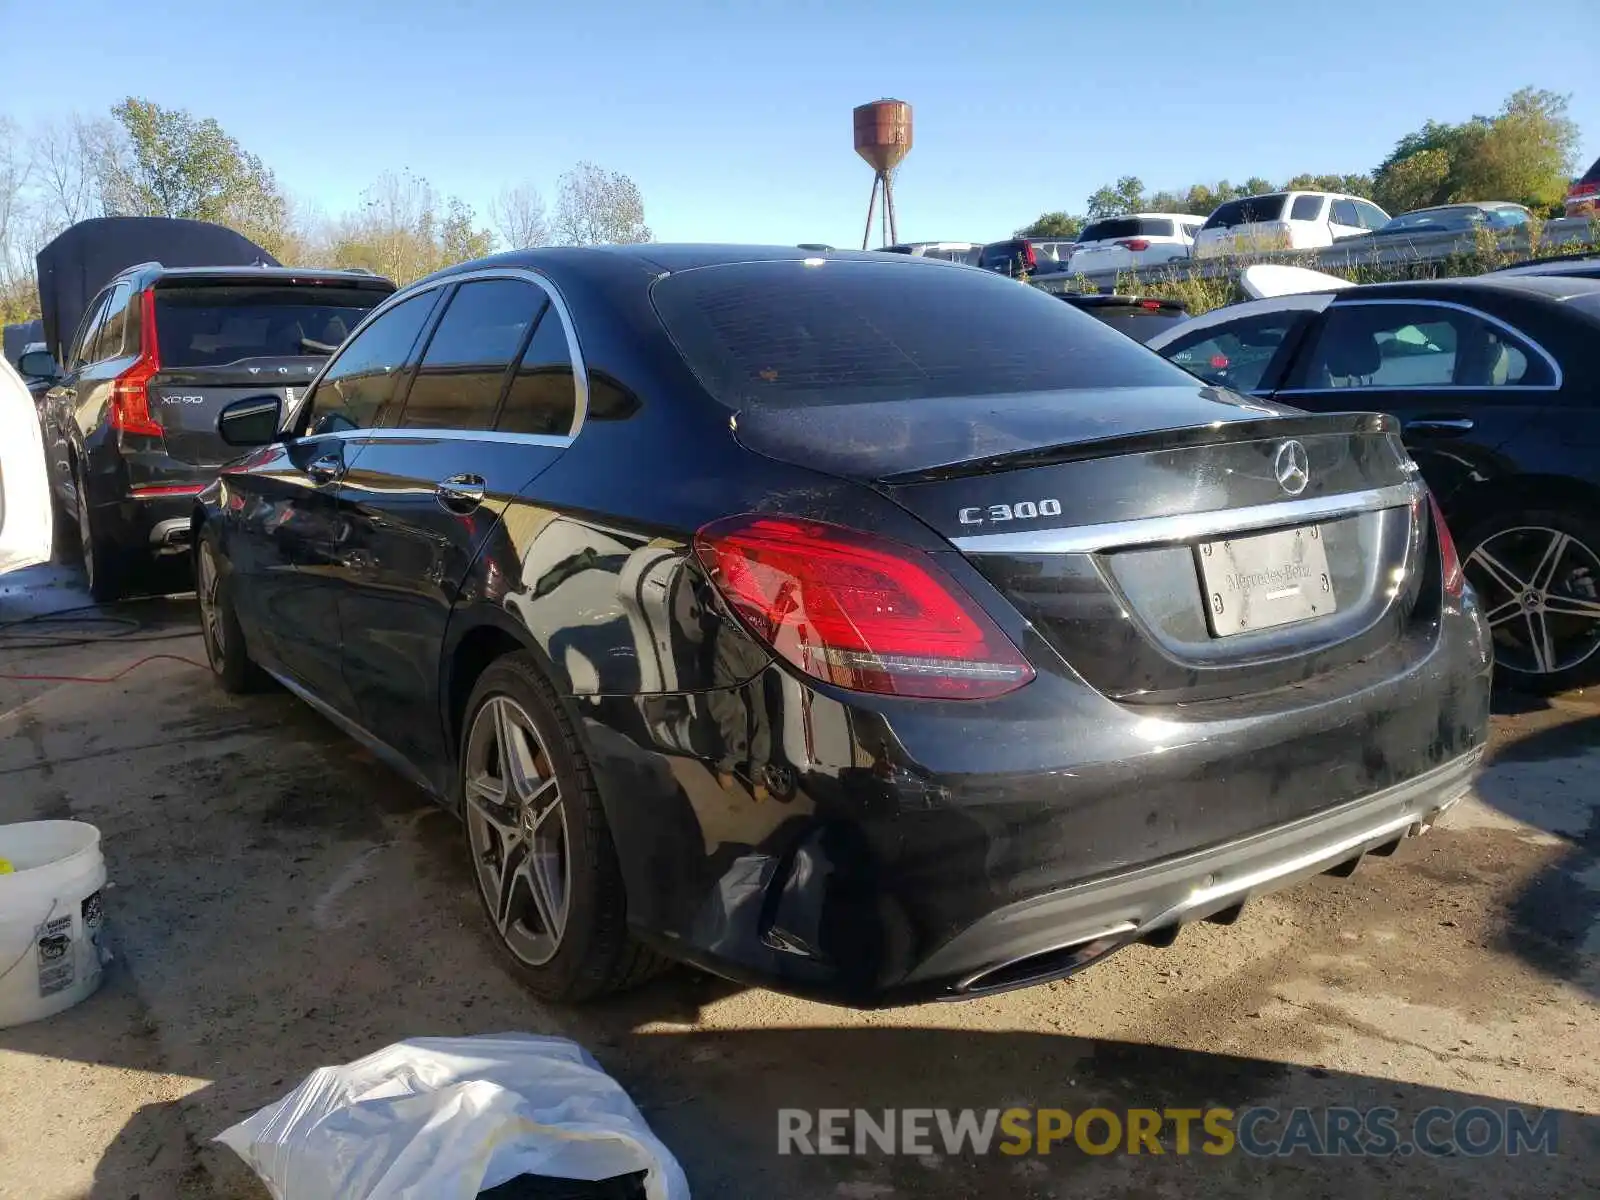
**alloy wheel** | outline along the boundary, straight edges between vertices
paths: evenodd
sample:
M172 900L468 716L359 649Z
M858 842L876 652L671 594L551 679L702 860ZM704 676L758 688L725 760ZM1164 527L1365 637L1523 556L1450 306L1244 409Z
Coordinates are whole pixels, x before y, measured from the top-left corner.
M1516 673L1546 676L1579 666L1600 651L1600 557L1594 548L1565 532L1541 526L1519 526L1496 532L1471 551L1463 566L1478 594L1495 642L1496 664Z
M479 888L506 948L531 967L547 964L560 949L569 913L571 868L567 820L554 765L530 716L516 701L503 694L491 696L479 709L469 733L464 764L464 794L468 831Z
M196 571L196 588L202 621L202 634L209 663L219 673L225 661L226 637L218 595L220 579L216 564L215 553L209 544L202 542L198 555Z

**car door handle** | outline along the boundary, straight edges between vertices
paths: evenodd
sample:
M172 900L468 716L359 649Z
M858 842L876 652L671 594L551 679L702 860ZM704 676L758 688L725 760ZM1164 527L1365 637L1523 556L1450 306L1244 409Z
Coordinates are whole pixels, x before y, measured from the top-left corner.
M1421 417L1405 423L1403 427L1405 432L1454 436L1469 432L1475 427L1471 418L1448 416L1438 417Z
M335 482L342 477L345 467L342 454L334 452L322 456L312 461L306 468L306 473L313 483L320 485Z
M436 485L435 494L440 504L448 510L457 513L470 513L481 504L486 494L486 482L482 477L471 474L460 474L444 479Z

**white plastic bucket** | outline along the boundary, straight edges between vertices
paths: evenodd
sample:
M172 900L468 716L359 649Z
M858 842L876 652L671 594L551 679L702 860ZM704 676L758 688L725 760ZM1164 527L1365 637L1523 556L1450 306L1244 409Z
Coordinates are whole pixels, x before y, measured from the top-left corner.
M107 880L97 827L77 821L45 821L0 825L0 859L8 860L13 872L0 875L0 1029L44 1018L77 1004L98 988L102 973L101 939L102 919L101 892Z

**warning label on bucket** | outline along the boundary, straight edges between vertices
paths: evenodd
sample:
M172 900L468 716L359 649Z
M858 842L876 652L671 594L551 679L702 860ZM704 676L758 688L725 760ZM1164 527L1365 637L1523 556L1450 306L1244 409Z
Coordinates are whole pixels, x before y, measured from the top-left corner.
M68 915L46 922L40 929L37 945L39 993L41 997L51 995L71 987L75 979L75 960L72 954L72 916Z

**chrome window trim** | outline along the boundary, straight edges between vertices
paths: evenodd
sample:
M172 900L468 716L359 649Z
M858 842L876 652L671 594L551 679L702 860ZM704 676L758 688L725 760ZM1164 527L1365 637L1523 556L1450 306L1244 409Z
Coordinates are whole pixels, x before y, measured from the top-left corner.
M542 290L561 318L570 358L573 366L576 394L573 424L566 435L526 435L500 434L493 430L424 431L431 436L446 432L477 438L488 436L498 439L535 438L548 439L555 436L566 446L580 433L587 414L589 391L586 363L579 345L570 309L553 282L541 273L528 268L486 267L480 269L423 280L398 290L369 312L348 336L339 353L330 356L306 388L300 407L310 402L326 373L350 344L372 323L398 304L424 293L456 284L488 279L511 279L532 284ZM345 437L352 433L382 433L382 429L341 431L316 436ZM543 441L532 444L549 444ZM397 430L402 433L415 431Z
M1020 554L1095 553L1109 550L1187 541L1198 537L1217 536L1358 514L1420 502L1423 492L1419 484L1408 482L1355 492L1244 507L1130 520L1069 528L981 534L952 538L953 546L968 554Z
M377 441L432 441L441 440L487 442L562 448L570 447L576 435L549 435L490 430L407 428L360 428L308 434L294 441L299 444L329 440L362 444Z
M1395 391L1444 392L1478 391L1495 392L1534 391L1541 392L1560 391L1564 384L1564 374L1558 361L1538 342L1526 333L1502 319L1466 304L1429 298L1361 298L1342 300L1337 298L1323 313L1327 317L1341 308L1361 306L1404 306L1441 308L1461 312L1481 320L1511 335L1518 344L1529 347L1543 359L1551 371L1553 382L1549 384L1461 385L1454 384L1408 385L1379 385L1355 387L1278 389L1275 394L1281 395Z

